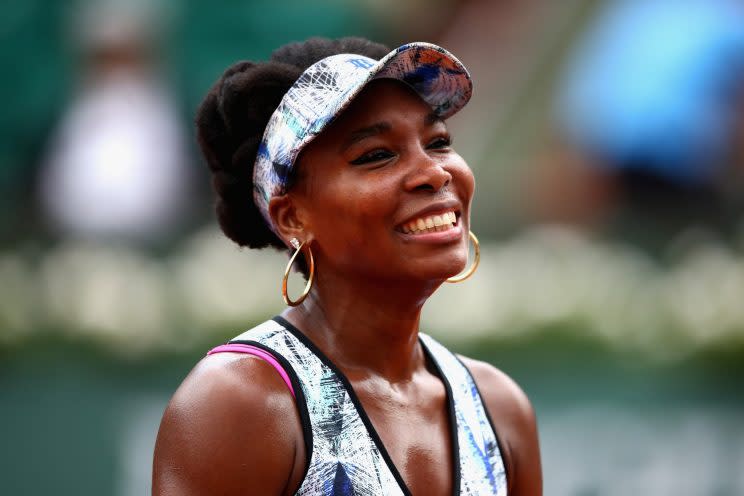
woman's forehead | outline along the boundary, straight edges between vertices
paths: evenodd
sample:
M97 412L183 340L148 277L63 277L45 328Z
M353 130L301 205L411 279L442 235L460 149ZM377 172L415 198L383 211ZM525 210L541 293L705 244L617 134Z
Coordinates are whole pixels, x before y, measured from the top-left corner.
M379 79L371 82L361 91L357 98L314 140L326 144L332 141L345 141L368 129L392 127L402 119L409 120L417 124L429 125L441 120L427 103L412 89L404 83L390 79ZM386 129L377 129L381 131Z
M420 107L422 113L434 112L429 105L409 86L399 80L391 79L377 79L368 83L345 111L340 115L339 120L346 118L363 118L367 115L382 115L396 108L400 105L416 106Z

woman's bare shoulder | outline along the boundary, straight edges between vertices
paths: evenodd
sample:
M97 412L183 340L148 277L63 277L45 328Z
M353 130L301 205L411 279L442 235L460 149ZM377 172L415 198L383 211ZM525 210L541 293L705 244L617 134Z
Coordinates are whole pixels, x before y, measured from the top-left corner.
M469 370L477 384L497 432L506 466L510 494L521 496L536 496L542 494L542 486L541 465L535 412L529 399L519 385L505 373L488 363L460 356L461 360Z
M284 494L296 473L295 466L302 443L302 429L293 397L277 372L271 365L259 358L231 353L221 353L204 358L191 372L175 393L164 413L156 443L153 472L153 495L226 494Z
M486 362L465 357L459 356L461 360L470 371L478 386L480 391L488 405L493 407L503 415L508 414L516 422L534 422L534 412L530 400L521 388L514 380L501 370Z

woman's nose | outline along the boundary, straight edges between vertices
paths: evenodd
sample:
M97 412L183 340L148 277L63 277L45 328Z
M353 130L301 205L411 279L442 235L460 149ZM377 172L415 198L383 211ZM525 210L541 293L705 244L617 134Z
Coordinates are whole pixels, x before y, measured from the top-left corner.
M420 190L437 192L448 186L452 179L451 173L447 170L443 161L434 159L423 150L412 158L411 171L406 178L405 183L406 190L411 191L415 191Z

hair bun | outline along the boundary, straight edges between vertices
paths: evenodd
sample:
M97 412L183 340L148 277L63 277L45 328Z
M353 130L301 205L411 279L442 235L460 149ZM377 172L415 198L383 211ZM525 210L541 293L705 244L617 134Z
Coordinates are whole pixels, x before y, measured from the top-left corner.
M286 64L276 63L254 64L250 69L232 74L225 78L221 84L220 93L219 110L227 130L236 141L241 142L245 137L259 133L262 135L271 115L278 106L283 96L300 75L302 71L295 67Z

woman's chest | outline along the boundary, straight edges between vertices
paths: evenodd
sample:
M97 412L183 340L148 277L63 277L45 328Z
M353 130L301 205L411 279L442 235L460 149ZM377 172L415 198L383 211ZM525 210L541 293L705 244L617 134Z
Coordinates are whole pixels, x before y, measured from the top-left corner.
M419 400L404 402L386 401L385 397L360 395L359 399L392 464L412 494L441 495L451 496L457 464L456 450L456 432L444 387L429 391Z

